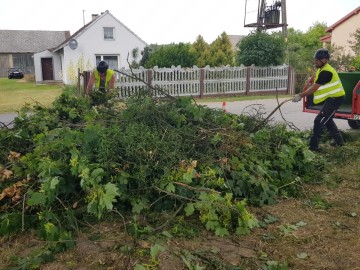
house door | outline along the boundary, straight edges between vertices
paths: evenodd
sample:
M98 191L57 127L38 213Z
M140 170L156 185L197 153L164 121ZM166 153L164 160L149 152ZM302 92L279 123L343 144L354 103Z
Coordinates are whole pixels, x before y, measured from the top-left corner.
M53 71L53 65L52 58L42 58L41 61L42 70L43 80L54 80Z

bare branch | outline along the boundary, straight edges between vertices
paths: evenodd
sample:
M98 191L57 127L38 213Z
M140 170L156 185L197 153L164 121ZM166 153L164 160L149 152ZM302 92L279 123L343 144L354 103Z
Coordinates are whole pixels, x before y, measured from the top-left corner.
M213 189L202 187L193 187L180 182L174 182L174 184L187 188L191 190L199 191L203 191L208 192L221 194L221 192L216 191Z

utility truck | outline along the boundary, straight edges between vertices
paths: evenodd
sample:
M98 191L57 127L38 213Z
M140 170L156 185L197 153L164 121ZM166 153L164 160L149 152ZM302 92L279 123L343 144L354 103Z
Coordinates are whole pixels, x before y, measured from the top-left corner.
M360 129L360 72L338 72L339 76L345 91L346 95L345 101L335 113L334 118L347 120L349 126L353 129ZM313 104L313 95L309 95L303 99L303 112L319 114L322 104ZM305 83L304 91L314 83L314 77L312 77Z

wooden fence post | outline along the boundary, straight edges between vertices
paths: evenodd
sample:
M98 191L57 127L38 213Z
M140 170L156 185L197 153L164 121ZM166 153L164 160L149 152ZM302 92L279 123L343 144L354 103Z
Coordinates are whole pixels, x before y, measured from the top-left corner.
M292 86L292 71L290 66L288 66L288 74L287 89L286 94L287 94L291 93L291 89L290 89Z
M83 94L86 95L86 88L88 83L90 79L91 72L89 71L83 71L83 85L84 89L83 90Z
M251 73L251 67L247 67L246 72L246 88L245 95L249 95L250 93L250 89L251 83L250 85Z
M204 94L204 84L205 74L205 70L206 69L202 68L200 70L200 79L199 77L200 81L200 98L202 98Z
M146 69L147 80L147 84L150 86L152 86L153 76L153 70L149 69L147 71ZM148 87L149 96L151 93L151 89L152 88ZM157 94L156 92L155 95Z

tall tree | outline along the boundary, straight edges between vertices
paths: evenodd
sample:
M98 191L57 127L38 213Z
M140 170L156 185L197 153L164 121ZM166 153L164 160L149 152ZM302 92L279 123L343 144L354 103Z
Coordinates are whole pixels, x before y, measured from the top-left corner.
M239 42L238 46L239 50L236 57L236 62L238 65L242 64L246 66L249 66L253 64L257 66L264 66L279 65L284 63L285 51L285 41L283 37L280 33L274 33L270 35L264 31L252 31L249 35L245 37Z
M351 60L351 64L353 68L357 71L360 71L360 28L357 28L355 32L351 36L355 39L351 41L349 41L351 49L352 49L355 54L355 57Z
M351 48L355 54L355 55L359 55L360 53L360 28L357 28L355 32L351 34L351 37L353 37L353 40L348 41L350 45Z
M139 48L137 47L133 49L131 53L132 58L133 60L131 62L130 67L133 68L139 68L140 64L137 61L137 60L139 56Z
M224 66L228 65L233 66L234 64L234 52L229 38L226 33L227 32L223 32L215 41L211 43L210 48L210 53L209 58L207 62L209 65L215 67L220 66Z
M151 68L155 66L162 67L180 66L183 67L192 67L196 62L196 58L194 52L190 52L191 44L187 43L182 43L176 44L172 43L167 45L160 45L155 51L151 52L148 59L144 64L144 68Z
M313 62L309 62L309 52L306 48L305 50L302 42L304 38L304 34L301 31L293 29L294 28L289 28L288 31L287 49L288 57L288 64L296 70L296 71L304 73L309 71L308 69L309 65Z
M146 46L142 52L141 51L142 56L141 61L140 59L139 65L144 67L146 63L149 59L150 58L150 54L152 50L151 46Z
M351 66L352 61L354 57L346 51L344 47L335 45L333 46L331 46L330 49L331 57L329 62L336 70L345 71Z
M327 26L325 23L316 22L307 30L309 31L305 32L302 40L302 43L305 49L309 50L310 56L314 56L312 52L310 52L311 50L314 52L318 49L322 47L322 43L320 40L320 38L328 34L326 32Z
M192 45L190 49L190 51L194 53L196 60L196 66L199 67L205 67L207 64L208 66L208 60L210 57L210 48L209 44L205 42L204 38L200 35L199 35L196 40Z
M304 73L311 72L313 68L313 56L316 50L322 47L322 43L320 40L320 38L326 35L325 29L326 30L327 26L323 23L317 22L311 26L306 33L290 28L288 30L288 53L289 65L293 67L298 73Z

